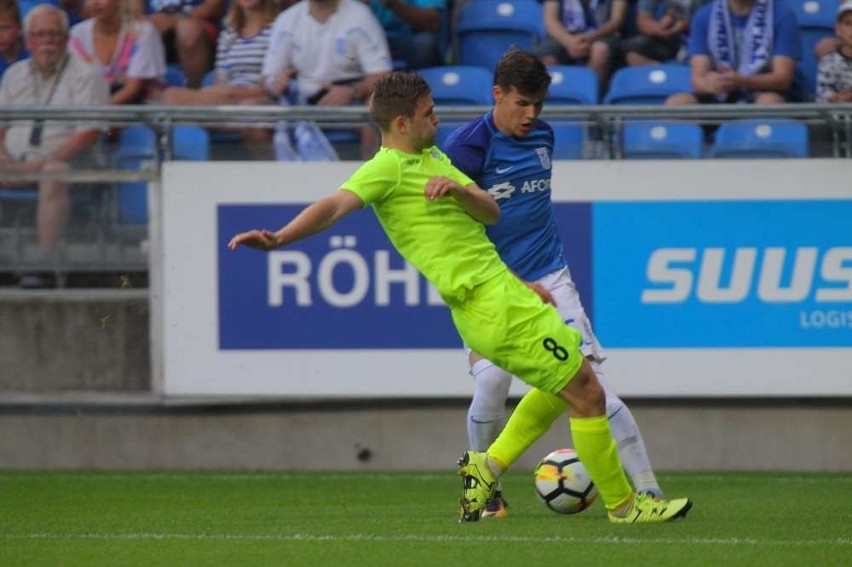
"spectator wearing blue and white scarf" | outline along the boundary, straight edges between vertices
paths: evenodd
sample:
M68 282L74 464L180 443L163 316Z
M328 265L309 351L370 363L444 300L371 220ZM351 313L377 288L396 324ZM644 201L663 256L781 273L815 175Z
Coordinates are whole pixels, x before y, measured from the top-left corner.
M675 94L667 100L667 104L683 104L735 102L771 104L802 100L801 79L797 76L796 63L801 57L802 44L795 14L783 0L714 0L696 13L692 20L689 44L693 92Z

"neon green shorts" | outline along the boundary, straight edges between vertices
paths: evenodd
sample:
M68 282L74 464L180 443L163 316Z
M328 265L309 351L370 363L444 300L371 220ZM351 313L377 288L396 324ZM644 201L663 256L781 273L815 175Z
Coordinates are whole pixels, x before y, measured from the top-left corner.
M451 306L452 317L463 340L470 348L531 386L554 394L562 390L581 368L583 357L579 349L582 339L580 332L564 323L554 307L543 303L539 297L509 271L482 284L473 290L467 300Z

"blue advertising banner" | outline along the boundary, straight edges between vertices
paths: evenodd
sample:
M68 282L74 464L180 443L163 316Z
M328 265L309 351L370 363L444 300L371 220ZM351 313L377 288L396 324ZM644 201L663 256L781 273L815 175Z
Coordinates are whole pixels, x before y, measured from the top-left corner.
M646 348L663 347L852 347L852 201L787 200L777 201L604 202L593 205L594 323L601 341L608 347Z
M301 211L305 205L258 204L221 204L217 206L219 349L426 349L461 348L461 341L452 324L449 312L431 285L400 257L390 244L371 209L352 214L328 231L278 251L264 253L246 249L228 252L225 245L234 234L256 227L279 227ZM556 204L555 211L566 245L566 252L581 294L591 294L591 227L590 204Z

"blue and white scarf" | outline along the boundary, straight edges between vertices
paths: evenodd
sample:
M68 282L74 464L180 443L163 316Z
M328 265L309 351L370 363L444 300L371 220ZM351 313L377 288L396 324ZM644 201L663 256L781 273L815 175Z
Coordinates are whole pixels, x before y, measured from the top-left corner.
M731 22L731 17L727 0L714 0L708 28L708 45L716 70L726 67L736 70L738 74L748 76L763 72L770 64L773 40L773 8L774 0L756 0L746 22L742 35L741 45L737 46L735 35Z
M590 0L586 6L582 0L564 0L561 2L562 14L562 22L568 32L572 34L587 31L591 31L597 29L598 25L597 18L597 12L599 0Z

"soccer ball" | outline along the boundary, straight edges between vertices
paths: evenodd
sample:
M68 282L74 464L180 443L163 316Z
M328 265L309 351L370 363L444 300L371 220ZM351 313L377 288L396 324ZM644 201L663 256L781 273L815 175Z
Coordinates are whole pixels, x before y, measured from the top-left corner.
M579 459L576 452L570 448L564 448L552 452L539 462L534 473L534 481L536 493L543 503L555 512L563 514L574 514L586 509L594 502L597 496L597 490L587 471Z

